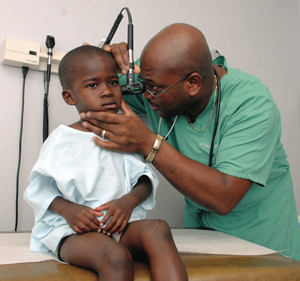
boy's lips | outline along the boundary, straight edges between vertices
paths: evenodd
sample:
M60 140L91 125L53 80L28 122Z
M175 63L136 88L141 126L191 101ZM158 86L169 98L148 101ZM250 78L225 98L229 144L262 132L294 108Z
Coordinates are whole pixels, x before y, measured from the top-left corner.
M108 109L115 109L117 105L116 102L107 102L103 104L102 103L102 107Z

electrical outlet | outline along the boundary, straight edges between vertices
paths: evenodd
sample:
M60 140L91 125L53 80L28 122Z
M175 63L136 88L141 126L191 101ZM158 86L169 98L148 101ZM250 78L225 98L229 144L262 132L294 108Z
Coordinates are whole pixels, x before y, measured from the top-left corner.
M2 42L1 53L1 63L5 65L20 67L25 66L31 69L39 71L47 71L47 66L48 54L47 56L48 48L41 48L40 44L12 38L7 38ZM58 68L59 64L65 53L59 52L52 50L53 54L51 60L51 73L58 73Z

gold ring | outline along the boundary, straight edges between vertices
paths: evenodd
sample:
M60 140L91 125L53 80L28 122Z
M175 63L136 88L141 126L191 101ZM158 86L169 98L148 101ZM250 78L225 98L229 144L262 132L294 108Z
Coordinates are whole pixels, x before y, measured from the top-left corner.
M106 138L105 137L106 130L103 130L102 133L102 138Z

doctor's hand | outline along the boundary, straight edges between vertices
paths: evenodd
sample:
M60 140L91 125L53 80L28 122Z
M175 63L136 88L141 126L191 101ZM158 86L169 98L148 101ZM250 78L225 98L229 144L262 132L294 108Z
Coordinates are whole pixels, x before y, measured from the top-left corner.
M81 125L85 128L93 132L99 136L103 136L104 131L104 136L109 142L100 139L94 136L95 143L100 147L109 150L118 151L128 153L140 153L146 157L150 151L155 141L156 134L149 130L139 117L131 110L124 100L122 100L121 109L124 114L118 114L107 112L96 112L92 111L80 114L81 119L85 122Z
M125 42L121 42L121 43L109 45L106 45L102 48L106 51L112 54L119 68L121 73L124 75L129 71L129 55L127 45ZM139 67L135 63L134 67L134 71L133 72L137 74L141 71Z
M103 49L108 52L112 54L117 65L122 75L126 75L126 74L129 70L129 54L128 50L127 45L124 41L120 43L114 44L110 45L110 44L103 46ZM142 71L138 65L134 64L134 73L138 74ZM91 45L88 43L83 41L83 45Z

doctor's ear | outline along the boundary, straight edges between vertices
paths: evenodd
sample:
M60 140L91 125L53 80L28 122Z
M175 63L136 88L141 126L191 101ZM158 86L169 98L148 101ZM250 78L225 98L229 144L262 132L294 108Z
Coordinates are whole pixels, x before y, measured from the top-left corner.
M189 91L190 95L193 96L197 94L200 90L202 83L202 78L200 74L196 72L194 72L188 77L188 81Z
M63 98L68 105L76 105L75 97L74 96L74 92L73 94L72 90L63 90L62 94Z

